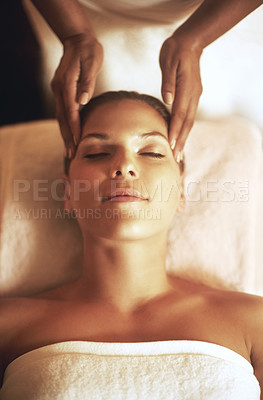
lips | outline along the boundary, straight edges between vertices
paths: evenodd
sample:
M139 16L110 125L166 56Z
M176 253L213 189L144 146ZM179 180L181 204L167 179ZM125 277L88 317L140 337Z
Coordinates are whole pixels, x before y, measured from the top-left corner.
M102 202L109 201L137 201L148 200L147 198L143 196L140 192L134 189L130 188L118 188L110 193L108 196L102 197Z

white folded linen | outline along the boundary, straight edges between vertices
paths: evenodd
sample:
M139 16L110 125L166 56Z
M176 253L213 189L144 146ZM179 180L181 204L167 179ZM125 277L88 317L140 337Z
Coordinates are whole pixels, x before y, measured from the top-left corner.
M262 207L260 203L262 162L261 135L253 125L242 119L232 119L223 121L197 121L191 133L185 149L186 165L185 180L186 210L177 214L171 226L167 264L168 272L198 282L221 288L242 290L253 293L263 294L262 259L263 251L258 235L262 227L258 221ZM56 120L27 123L0 128L0 172L1 176L0 185L0 295L27 295L58 285L76 278L81 275L82 245L81 233L75 220L69 220L63 212L63 198L61 189L60 178L63 171L63 145Z
M80 400L133 400L137 399L154 400L259 400L260 396L259 384L253 373L253 368L249 362L240 355L229 349L216 344L198 341L180 341L167 341L128 343L114 343L71 341L48 345L31 351L14 360L6 369L3 386L0 392L0 400Z

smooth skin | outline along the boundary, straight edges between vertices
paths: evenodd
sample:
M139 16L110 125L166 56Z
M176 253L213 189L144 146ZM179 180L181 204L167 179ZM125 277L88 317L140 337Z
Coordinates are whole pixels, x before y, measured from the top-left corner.
M191 17L164 42L160 51L160 65L162 73L162 86L161 91L164 103L172 105L172 122L170 127L169 138L175 156L182 150L194 122L199 101L202 91L202 86L200 74L200 59L203 49L226 32L262 4L262 0L204 0ZM32 0L64 45L64 53L55 74L52 83L56 104L56 111L65 144L71 155L75 153L76 144L80 137L79 109L81 104L86 104L93 96L97 76L101 69L103 61L103 49L91 27L83 7L75 0Z
M162 117L148 105L136 100L122 100L98 106L84 122L82 139L70 167L69 176L63 176L67 183L65 207L68 211L75 209L83 236L84 252L83 274L77 280L28 298L0 299L0 354L2 373L10 362L26 352L49 344L72 340L120 342L136 342L168 340L195 340L215 343L231 349L246 358L253 365L257 379L263 388L263 298L241 293L214 289L167 275L166 268L167 236L170 223L180 204L180 191L175 190L167 197L173 187L181 187L182 177L168 142L168 131ZM103 202L103 198L116 188L131 187L140 191L147 200L143 201ZM138 210L160 210L160 218L144 218L136 214ZM77 191L79 180L90 182L89 191ZM88 219L82 218L85 209L93 210ZM109 218L105 210L115 211L117 218ZM162 183L161 196L154 190ZM129 212L132 218L127 218L125 212ZM101 217L95 218L97 211Z

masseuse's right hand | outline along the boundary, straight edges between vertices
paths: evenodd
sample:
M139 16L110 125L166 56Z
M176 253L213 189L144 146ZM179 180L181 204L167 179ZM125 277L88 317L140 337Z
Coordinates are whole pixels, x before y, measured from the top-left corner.
M78 34L64 40L64 52L51 84L54 93L56 106L56 116L58 120L69 158L75 152L76 144L80 137L80 122L79 113L80 105L86 105L93 95L96 82L96 78L101 69L103 61L103 48L96 38L85 34Z

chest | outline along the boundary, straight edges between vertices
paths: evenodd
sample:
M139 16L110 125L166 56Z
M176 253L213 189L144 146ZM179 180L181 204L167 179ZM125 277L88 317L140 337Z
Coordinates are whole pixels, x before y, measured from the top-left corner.
M198 305L185 307L181 306L171 305L161 311L157 308L144 310L133 318L123 317L116 313L107 311L103 307L69 304L61 302L51 302L44 307L40 306L27 311L24 316L20 317L6 349L6 364L10 363L14 359L23 354L36 348L50 344L73 340L82 341L109 342L134 342L180 340L189 340L206 341L223 345L235 351L249 359L249 354L244 341L240 327L232 323L218 311L212 312L206 307Z

